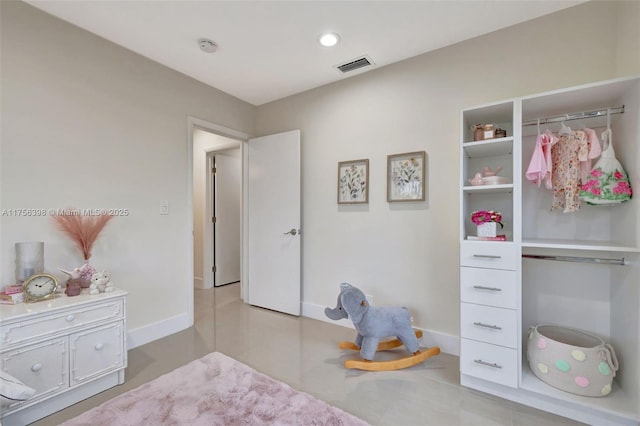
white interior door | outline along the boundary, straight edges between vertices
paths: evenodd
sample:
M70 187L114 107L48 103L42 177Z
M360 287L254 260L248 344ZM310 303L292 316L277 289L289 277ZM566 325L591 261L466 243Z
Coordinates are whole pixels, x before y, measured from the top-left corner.
M300 228L301 217L300 130L250 139L248 143L248 276L248 303L254 305L294 315L301 315L301 260L300 255L301 243Z
M215 220L214 225L214 286L220 286L240 281L241 233L241 162L240 149L217 152L214 158L215 166L213 208Z

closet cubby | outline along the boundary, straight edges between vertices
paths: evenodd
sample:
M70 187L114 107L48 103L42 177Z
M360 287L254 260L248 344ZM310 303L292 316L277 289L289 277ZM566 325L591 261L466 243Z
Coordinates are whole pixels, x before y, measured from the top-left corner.
M559 90L464 110L461 115L461 282L461 383L465 386L590 424L605 425L640 425L640 234L640 182L640 77L636 76ZM562 122L573 129L592 128L598 136L609 126L612 132L616 156L629 176L634 195L631 200L612 206L594 206L583 202L575 213L551 210L552 192L527 180L525 174L532 156L540 121L540 131L558 132ZM551 324L584 330L600 337L615 349L620 366L609 395L602 397L579 396L550 386L531 373L527 356L529 328L541 324ZM471 212L482 209L501 210L509 242L469 241L467 237L475 234L475 227L470 221ZM477 322L494 324L505 330L511 329L500 323L506 309L515 319L519 331L515 340L487 338L484 332L473 327ZM503 166L502 175L512 179L505 185L473 186L467 181L484 166ZM486 122L501 123L498 127L509 129L506 138L473 143L473 125Z

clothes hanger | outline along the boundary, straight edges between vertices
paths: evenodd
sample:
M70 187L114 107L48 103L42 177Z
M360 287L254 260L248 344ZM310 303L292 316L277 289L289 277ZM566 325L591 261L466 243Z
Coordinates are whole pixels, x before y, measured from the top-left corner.
M565 124L565 120L561 123L561 127L558 133L560 135L570 134L572 133L572 129ZM566 116L566 119L568 119L568 116Z

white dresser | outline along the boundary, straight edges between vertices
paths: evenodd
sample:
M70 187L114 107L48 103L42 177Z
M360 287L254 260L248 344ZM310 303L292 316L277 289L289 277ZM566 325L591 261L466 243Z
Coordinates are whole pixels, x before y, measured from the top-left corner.
M122 290L96 295L85 294L83 289L83 294L70 298L62 294L52 300L14 305L0 305L0 363L1 369L37 391L31 399L2 408L1 423L6 426L27 424L119 384L124 383L124 370L127 365L126 334L126 292Z

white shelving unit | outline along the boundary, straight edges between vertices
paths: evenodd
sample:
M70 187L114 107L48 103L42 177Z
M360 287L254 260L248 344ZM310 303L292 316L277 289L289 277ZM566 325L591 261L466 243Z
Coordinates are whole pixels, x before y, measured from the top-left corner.
M640 195L640 76L598 83L515 99L469 109L462 112L460 180L461 288L461 383L466 386L587 423L601 425L640 425L640 205L637 194L630 201L611 207L584 205L574 214L551 209L552 192L531 183L523 177L536 144L537 120L555 116L583 116L565 123L575 128L590 127L599 135L606 128L607 116L579 113L610 107L618 113L610 117L616 155L630 177L632 189ZM542 323L582 329L598 335L615 348L621 366L615 379L612 394L599 398L579 396L551 387L532 374L526 358L528 329ZM466 240L477 231L470 220L471 212L482 209L502 211L507 242ZM468 181L485 166L503 168L499 175L509 178L511 184L471 186ZM472 142L473 124L492 123L507 130L507 138ZM558 131L560 122L541 125L541 130ZM509 329L510 321L517 323L518 332L514 338ZM491 332L483 328L484 324L492 325Z

